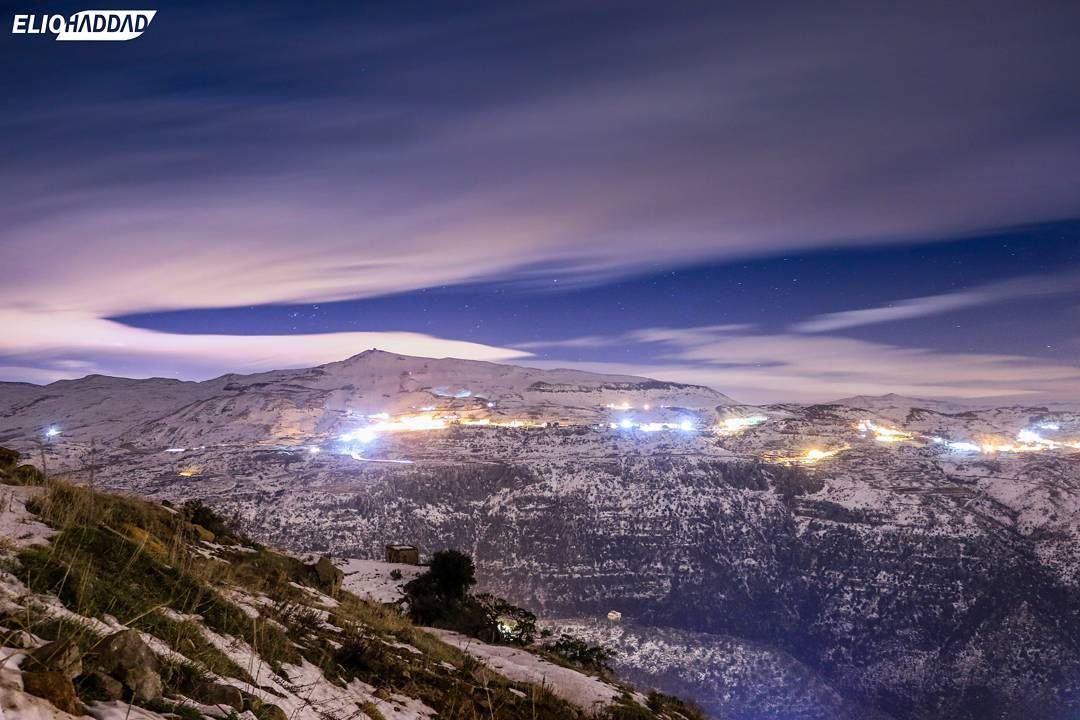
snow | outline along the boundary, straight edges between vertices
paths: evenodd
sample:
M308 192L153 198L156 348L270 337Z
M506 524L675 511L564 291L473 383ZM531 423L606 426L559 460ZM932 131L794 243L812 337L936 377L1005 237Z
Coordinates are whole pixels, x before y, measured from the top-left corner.
M427 632L470 655L510 680L545 687L558 697L581 708L587 712L594 712L609 705L623 694L619 688L580 672L553 664L534 654L520 648L498 645L490 645L452 631L428 628Z
M37 448L41 427L56 426L63 431L46 446L51 466L61 469L78 465L92 437L102 452L124 447L130 452L144 454L177 471L190 464L200 449L242 446L272 447L277 443L309 447L355 429L362 418L376 414L405 415L426 407L475 419L581 422L608 422L612 404L655 408L653 420L662 421L678 413L661 408L680 408L706 414L733 401L720 393L705 387L663 383L641 377L597 374L566 369L548 370L473 361L411 357L370 350L347 360L307 369L274 371L245 376L229 375L199 383L159 379L137 380L96 376L41 387L0 383L0 434L13 439L5 443L27 453ZM165 453L173 448L187 448L185 453Z
M14 486L0 486L0 539L10 541L15 547L22 548L37 544L45 544L56 532L34 518L26 507L26 503L42 491L40 487ZM0 550L4 549L0 544Z
M75 717L59 710L45 700L24 692L19 665L25 656L25 652L19 649L0 646L0 720L66 720Z
M98 483L132 493L174 499L201 498L228 513L237 512L262 539L302 549L374 557L386 541L416 542L427 552L453 542L476 554L482 579L504 595L549 577L550 597L529 586L521 601L580 602L591 582L615 596L609 606L628 610L662 602L680 582L699 583L721 565L742 583L769 583L781 575L767 539L790 517L797 542L813 547L840 529L867 543L884 544L893 538L985 542L997 528L1028 543L1035 559L1073 592L1080 584L1080 453L1058 449L1024 454L962 454L927 440L935 435L959 443L1014 437L1027 428L1054 425L1039 432L1056 440L1080 439L1080 413L1063 408L975 407L894 396L849 398L830 405L735 406L714 390L651 383L635 378L369 353L318 368L226 377L202 383L97 378L0 392L0 432L22 451L35 446L40 428L55 424L64 430L47 447L50 470L81 466L90 436L104 457ZM363 452L367 459L410 459L410 466L355 462L332 446L339 434L354 429L369 415L424 413L426 408L492 424L410 433L386 433ZM800 468L810 482L785 505L767 470L759 487L731 487L718 467L732 461L799 455L811 447L849 449L812 467ZM701 416L768 416L768 422L727 435L610 430L625 402L638 422L667 422L683 417L684 407ZM341 561L345 588L375 602L394 602L418 568L350 559ZM877 594L904 582L893 573L877 573L867 589L847 583L828 604L838 628L883 611ZM25 489L0 489L0 536L40 543L50 532L25 514ZM913 441L884 444L855 428L863 421L912 433ZM547 677L531 656L487 657L520 675ZM675 549L672 555L637 565L619 549L645 546ZM561 423L559 428L502 429L494 423L518 418ZM933 560L961 570L970 549L966 543L943 543L957 554ZM963 610L979 597L963 587L946 592L948 605ZM229 596L254 618L266 598ZM594 542L577 553L558 553L566 537ZM204 469L200 477L178 478L175 473L192 464ZM496 549L484 545L489 535L510 539ZM685 550L693 542L715 557ZM533 535L517 538L508 528L521 528ZM474 488L466 482L473 474L485 484ZM164 453L168 447L188 447L183 454ZM885 662L872 672L888 676ZM521 652L499 647L490 653Z
M344 573L343 588L366 600L383 603L395 603L403 597L403 586L424 572L427 568L412 565L360 559L343 559L335 562ZM396 571L401 573L401 579L395 580L390 574Z
M388 720L419 720L435 716L433 710L417 700L395 693L388 702L376 697L374 687L356 681L343 688L327 681L319 668L304 660L298 665L283 665L288 682L270 673L268 667L252 647L240 639L222 636L203 626L199 626L204 638L254 678L255 684L251 685L232 678L219 678L219 682L229 684L259 697L266 702L278 705L293 720L321 720L340 711L346 716L359 704L373 703ZM262 688L271 682L284 697L280 697ZM245 603L254 608L257 602L248 596ZM233 597L243 596L242 592L234 590Z
M166 720L166 716L124 702L115 701L111 702L96 702L88 705L89 715L97 720Z

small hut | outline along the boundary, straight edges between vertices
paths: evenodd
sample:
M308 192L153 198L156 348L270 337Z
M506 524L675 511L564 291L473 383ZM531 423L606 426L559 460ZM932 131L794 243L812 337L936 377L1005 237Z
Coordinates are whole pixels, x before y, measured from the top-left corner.
M419 548L413 545L397 544L389 544L385 546L385 561L389 563L394 563L416 565L420 565Z

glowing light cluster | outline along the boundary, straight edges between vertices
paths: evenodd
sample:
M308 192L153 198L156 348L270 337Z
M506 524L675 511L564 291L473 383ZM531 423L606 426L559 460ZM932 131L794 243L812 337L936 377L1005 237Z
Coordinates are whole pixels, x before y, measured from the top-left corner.
M796 456L784 456L771 458L769 461L784 465L812 465L835 456L848 449L845 445L844 447L829 449L814 448L808 449L801 454Z
M52 438L62 433L59 428L53 426L48 428L45 432L45 436L48 438Z
M459 421L459 424L466 426L479 426L502 427L514 428L531 427L546 427L547 423L540 423L524 420L511 420L507 421L493 420L489 418L465 420Z
M339 438L344 442L350 443L355 442L366 444L372 442L382 433L405 432L418 432L445 429L448 424L446 419L432 414L423 414L404 416L392 419L385 412L369 416L369 420L377 421L344 434Z
M720 422L715 431L725 434L734 434L746 429L763 423L767 421L767 417L760 415L755 415L744 417L735 417L727 418Z
M1080 449L1080 441L1058 441L1046 438L1032 430L1026 429L1020 431L1015 438L1017 442L1003 441L992 439L985 442L980 446L983 453L1019 453L1061 449L1065 448ZM1058 425L1051 424L1056 429L1060 429ZM1045 424L1037 427L1043 428Z
M931 438L934 443L943 445L950 450L958 452L981 452L980 446L970 442L962 441L950 441L940 437L936 437Z
M857 424L857 429L864 434L873 434L875 440L879 442L888 443L892 443L910 441L914 439L913 434L905 431L876 424L868 420L864 420Z
M613 422L608 425L612 429L635 430L648 433L677 430L685 432L692 432L696 429L696 425L692 420L684 418L677 422L659 422L639 423L628 417L623 417L617 423Z

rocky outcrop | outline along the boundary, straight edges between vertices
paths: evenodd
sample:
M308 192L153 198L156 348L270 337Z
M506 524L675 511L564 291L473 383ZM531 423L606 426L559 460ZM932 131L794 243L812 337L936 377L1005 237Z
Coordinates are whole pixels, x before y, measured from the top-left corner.
M88 665L92 668L116 679L141 703L151 702L162 696L162 681L159 673L160 665L157 656L143 641L136 630L124 630L108 636L102 640L91 650Z
M336 597L339 593L344 577L342 570L335 566L330 557L323 555L314 565L314 569L318 579L320 586L325 592L332 597Z

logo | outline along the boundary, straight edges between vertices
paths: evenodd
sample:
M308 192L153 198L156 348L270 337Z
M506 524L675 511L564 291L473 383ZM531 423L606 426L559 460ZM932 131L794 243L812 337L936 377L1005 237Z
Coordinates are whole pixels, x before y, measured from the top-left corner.
M68 16L58 15L15 15L12 27L12 34L54 34L57 41L126 41L139 37L146 29L155 15L156 10L84 10Z

